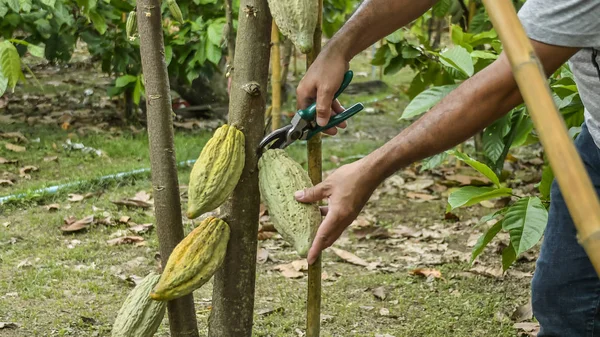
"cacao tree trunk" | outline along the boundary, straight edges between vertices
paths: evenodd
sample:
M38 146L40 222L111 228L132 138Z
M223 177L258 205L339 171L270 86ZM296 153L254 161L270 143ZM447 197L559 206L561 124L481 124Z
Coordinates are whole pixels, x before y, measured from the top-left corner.
M173 249L184 238L173 137L172 116L169 81L164 56L164 49L163 34L161 22L160 0L138 0L137 5L138 29L140 37L140 51L145 80L147 116L152 181L157 233L159 241L161 260L166 262ZM192 294L167 303L171 337L195 337L199 336Z
M321 254L317 259L308 269L308 283L307 306L307 326L306 337L320 337L320 332L321 286L322 263ZM308 172L313 184L316 185L322 181L322 149L321 134L317 134L307 142L308 160ZM307 65L307 70L317 57L321 50L322 26L323 4L323 0L315 0L319 2L318 9L318 18L313 43L313 50L307 56L306 63Z
M257 148L263 134L269 65L271 20L267 0L241 0L240 7L245 9L239 13L232 82L230 92L229 123L239 128L245 134L245 166L238 184L231 197L223 206L224 220L231 226L230 242L235 243L228 245L226 258L222 266L215 275L213 289L213 307L209 321L209 337L251 337L252 331L255 285L257 240L260 198L258 183L257 156Z
M272 50L271 59L272 70L271 81L272 88L271 113L271 126L273 130L280 128L281 120L281 70L280 53L279 30L275 22L272 22L271 41L271 46Z

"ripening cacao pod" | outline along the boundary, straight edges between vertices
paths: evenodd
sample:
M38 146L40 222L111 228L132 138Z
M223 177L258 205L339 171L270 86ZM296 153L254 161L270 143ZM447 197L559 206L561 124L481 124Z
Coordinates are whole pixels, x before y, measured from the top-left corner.
M150 295L153 299L160 301L169 301L186 295L201 287L211 278L223 261L225 256L230 233L229 225L219 218L209 217L203 221L178 244L170 255L160 279Z
M129 40L133 41L135 38L134 36L137 30L137 18L136 11L131 11L128 16L127 18L126 25L126 33Z
M158 281L160 276L152 272L145 277L128 295L118 313L112 329L112 337L152 337L156 332L163 319L166 308L166 302L155 301L149 297L151 291Z
M268 0L269 7L273 18L281 33L292 41L297 48L304 54L309 53L313 47L313 40L318 18L318 2L314 0Z
M191 219L195 218L204 213L216 209L231 195L239 180L244 167L245 155L245 139L244 134L233 126L225 124L218 129L204 147L190 174L190 180L188 188L188 204L186 216Z
M306 257L317 229L321 221L320 209L316 203L311 204L301 203L295 200L294 195L296 191L305 189L313 186L307 172L282 149L273 149L264 152L258 162L259 172L259 183L261 194L268 208L270 217L276 229L286 241L292 244L301 257Z
M183 16L180 8L175 0L167 0L167 4L171 14L174 19L183 25L184 21Z

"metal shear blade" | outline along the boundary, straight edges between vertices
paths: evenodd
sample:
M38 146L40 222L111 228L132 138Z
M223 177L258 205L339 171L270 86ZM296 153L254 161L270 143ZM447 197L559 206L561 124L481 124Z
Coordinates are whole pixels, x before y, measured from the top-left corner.
M260 142L258 150L259 154L261 153L263 149L278 148L282 149L286 147L293 141L288 140L288 134L290 129L292 129L292 125L287 125L272 132L268 135Z

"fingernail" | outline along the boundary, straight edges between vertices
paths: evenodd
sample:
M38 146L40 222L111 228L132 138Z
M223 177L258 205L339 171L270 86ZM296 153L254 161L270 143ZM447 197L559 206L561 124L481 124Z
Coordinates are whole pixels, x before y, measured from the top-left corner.
M303 198L304 196L304 191L302 190L298 191L297 190L294 194L295 198Z
M320 126L325 126L327 124L327 120L326 120L322 118L317 118L317 124Z

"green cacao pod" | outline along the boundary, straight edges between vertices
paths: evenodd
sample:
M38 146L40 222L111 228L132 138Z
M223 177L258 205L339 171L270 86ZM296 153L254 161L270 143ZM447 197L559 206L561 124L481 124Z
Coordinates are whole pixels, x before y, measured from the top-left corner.
M318 18L318 2L314 0L268 0L269 7L273 18L280 31L284 36L288 37L301 52L305 54L309 53L313 47L313 40Z
M182 13L180 9L180 8L175 0L167 0L167 4L171 14L174 19L182 24L184 23L184 21Z
M128 16L127 18L126 25L126 33L129 40L133 41L135 38L134 36L137 31L137 15L135 11L131 11Z
M225 256L230 234L229 226L225 221L214 217L209 217L203 221L178 244L170 255L159 281L150 295L154 300L167 301L184 296L199 288L209 280L223 262Z
M112 330L112 337L151 337L155 334L163 319L166 308L166 302L155 301L149 297L150 292L159 280L159 275L152 272L145 277L128 295L119 311Z
M306 257L317 229L321 221L320 209L317 204L307 204L296 201L294 197L294 192L314 186L313 185L306 171L283 150L274 148L263 153L258 163L259 171L259 183L261 194L268 208L270 217L275 227L285 240L292 244L301 257Z
M245 155L245 139L244 134L233 126L225 124L216 130L214 134L204 147L190 174L190 180L188 188L188 204L186 216L191 219L195 218L202 214L213 210L220 206L231 195L239 180L244 167Z

